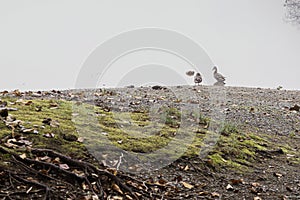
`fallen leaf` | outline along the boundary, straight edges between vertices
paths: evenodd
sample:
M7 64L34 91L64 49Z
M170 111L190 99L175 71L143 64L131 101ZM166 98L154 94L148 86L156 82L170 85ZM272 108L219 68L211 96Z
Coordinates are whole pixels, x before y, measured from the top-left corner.
M197 193L201 196L205 196L209 194L209 192L205 191Z
M123 200L123 197L118 196L114 196L113 195L112 200Z
M281 178L283 175L279 173L274 172L274 176L279 177L277 178Z
M233 190L234 189L229 183L226 187L226 190Z
M183 181L181 181L181 182L185 188L192 189L194 186L190 184Z
M61 169L65 169L66 170L70 168L67 164L59 164L59 166Z
M293 188L292 188L288 186L286 186L287 191L292 192L293 192Z
M84 137L80 137L76 140L81 143L84 141Z
M51 133L50 133L43 134L44 137L49 138L54 138L55 136L55 134Z
M124 196L127 198L125 199L132 200L134 199L130 196L128 195Z
M243 179L232 179L230 180L233 185L243 184L244 183Z
M263 200L259 197L254 197L254 199L252 200Z
M123 192L117 184L113 184L112 187L112 189L121 194L123 194Z
M260 185L260 183L254 182L250 184L255 187L259 187Z
M39 160L48 162L52 160L51 159L49 156L45 156L43 157L39 157Z
M33 102L30 100L26 102L25 101L24 105L28 106L32 104Z
M184 171L185 171L189 170L189 166L187 164L184 169Z
M22 93L18 90L14 90L13 93L14 95L20 97L18 96L22 96Z
M20 158L25 159L26 158L26 154L24 153L20 155Z
M49 106L50 109L57 109L59 105L56 103L50 103Z
M50 125L52 127L57 128L61 125L60 124L59 122L55 120L51 120Z
M54 164L59 164L60 163L60 159L61 158L57 157L52 161Z
M98 200L99 199L97 195L93 195L92 198L92 200Z
M216 192L212 192L211 195L213 197L220 197L220 194Z

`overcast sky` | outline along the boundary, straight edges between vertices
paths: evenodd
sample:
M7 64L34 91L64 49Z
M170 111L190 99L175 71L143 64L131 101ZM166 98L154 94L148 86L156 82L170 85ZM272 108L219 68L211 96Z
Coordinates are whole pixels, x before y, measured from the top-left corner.
M281 86L287 89L300 89L300 28L284 22L285 11L284 0L156 0L149 1L137 0L77 1L73 0L35 1L0 0L0 90L9 90L18 88L22 90L33 90L66 89L75 87L78 74L91 53L107 40L121 33L132 30L147 27L155 27L174 31L186 36L201 46L214 64L218 66L220 72L227 77L226 85L237 86L275 88ZM193 67L176 56L171 56L167 53L148 50L141 52L135 52L118 60L107 72L97 86L108 85L120 86L128 84L143 85L154 83L160 83L169 85L180 84L183 79L192 85L192 80L183 73ZM202 67L205 84L211 84L210 80L212 75L206 72L213 67L206 63ZM170 76L157 76L160 66L162 74L170 74ZM151 63L155 63L153 69L149 71ZM123 66L123 71L118 70L118 66Z

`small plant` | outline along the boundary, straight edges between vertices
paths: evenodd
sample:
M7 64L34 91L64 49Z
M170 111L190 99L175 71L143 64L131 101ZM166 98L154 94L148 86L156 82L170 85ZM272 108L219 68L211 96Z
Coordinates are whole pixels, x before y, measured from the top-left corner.
M208 128L210 123L210 118L206 117L201 114L200 113L199 120L199 124L205 127L206 128Z
M227 136L228 136L234 133L238 133L238 129L237 129L236 125L231 124L227 123L225 123L222 128L220 132L222 134L220 135Z
M173 107L169 108L164 108L163 110L163 114L161 116L161 120L165 122L165 124L171 127L178 128L180 125L181 117L181 113L177 108Z

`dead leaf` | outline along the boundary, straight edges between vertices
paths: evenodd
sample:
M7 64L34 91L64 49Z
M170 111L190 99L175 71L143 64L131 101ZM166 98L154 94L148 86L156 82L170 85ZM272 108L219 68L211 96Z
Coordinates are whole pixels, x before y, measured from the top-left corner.
M232 179L230 180L233 185L244 184L244 183L243 179Z
M181 182L185 188L192 189L194 186L190 184L183 181L181 181Z
M209 194L207 191L205 191L197 193L201 196L205 196Z
M84 176L86 174L84 172L76 169L75 168L72 172L78 175L79 176Z
M54 128L58 128L60 125L60 123L56 120L51 120L50 125L50 126Z
M127 198L125 199L132 200L134 199L130 196L128 195L124 196Z
M20 158L25 159L27 157L25 153L24 153L20 155Z
M278 177L276 178L281 178L283 175L279 173L274 172L274 176Z
M220 194L216 192L212 192L211 195L213 197L220 197Z
M108 171L116 176L117 174L117 169L113 168L107 168L107 172Z
M184 169L184 171L185 171L189 170L189 166L187 164Z
M32 104L33 102L30 100L26 102L25 101L24 105L28 106Z
M234 189L229 183L226 187L226 190L233 190Z
M117 184L113 184L112 187L112 189L121 194L123 194L123 192Z
M49 162L51 161L51 158L49 156L45 156L43 157L39 157L39 160Z
M61 169L65 169L66 170L70 168L67 164L59 164L59 166Z
M259 187L260 185L260 183L254 182L250 184L255 187Z
M162 178L158 180L158 183L161 185L166 185L164 184L168 183L168 181L164 179L163 180Z
M254 197L254 199L252 200L263 200L259 197Z
M22 96L22 94L19 90L15 90L14 89L13 94L18 97L21 96Z
M123 200L123 197L118 196L114 196L113 195L112 200Z
M34 131L34 129L25 129L21 132L26 133L30 133Z
M60 163L60 159L61 158L57 157L52 161L54 165L55 164L59 164Z
M59 105L56 103L50 103L49 106L50 109L57 109Z
M76 140L81 143L84 141L84 137L80 137Z
M92 200L98 200L99 199L97 195L93 195L92 198Z
M51 133L50 133L43 134L44 137L49 138L54 138L55 136L55 134Z

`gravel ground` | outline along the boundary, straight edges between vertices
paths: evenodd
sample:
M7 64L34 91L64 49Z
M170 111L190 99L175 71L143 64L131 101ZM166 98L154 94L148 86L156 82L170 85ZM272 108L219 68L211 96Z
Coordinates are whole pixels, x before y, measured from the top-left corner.
M165 87L152 87L84 90L47 91L36 92L0 92L3 95L24 98L64 99L92 103L105 109L115 111L134 111L151 108L160 105L173 106L183 109L197 108L203 115L238 125L241 129L262 134L274 135L274 141L291 143L294 149L299 149L300 114L299 110L300 102L300 91L292 91L256 88L197 86L182 86L163 88ZM188 159L182 158L168 166L149 174L145 173L135 177L146 181L149 177L168 181L181 180L187 181L195 186L191 191L184 187L169 191L169 197L164 199L254 199L279 199L283 200L292 199L300 199L299 164L291 163L287 160L288 155L264 152L257 152L257 159L252 171L242 174L223 168L216 171L203 163L202 159ZM187 165L191 168L187 171L183 170ZM228 184L232 184L232 188L228 188ZM285 137L291 135L294 137Z

